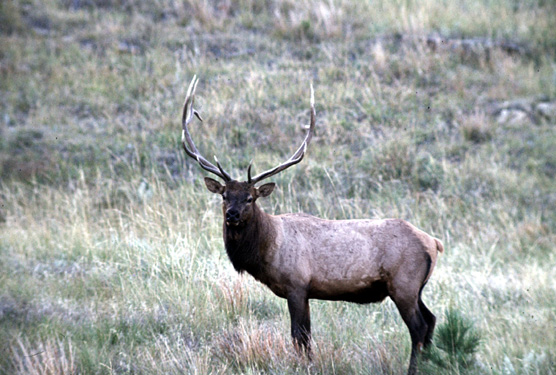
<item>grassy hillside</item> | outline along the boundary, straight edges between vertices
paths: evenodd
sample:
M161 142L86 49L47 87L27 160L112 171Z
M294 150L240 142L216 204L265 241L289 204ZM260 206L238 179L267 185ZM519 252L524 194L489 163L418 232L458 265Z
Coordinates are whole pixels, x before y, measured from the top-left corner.
M287 304L248 276L237 276L226 256L221 237L220 199L206 191L201 179L206 173L184 155L180 145L180 113L187 85L195 73L200 78L195 105L205 120L192 125L192 134L205 157L216 155L231 175L244 180L250 159L257 174L290 156L304 136L300 126L309 122L309 83L315 87L317 133L302 163L276 177L277 191L261 204L268 213L304 212L331 219L396 217L406 219L443 240L446 249L424 293L424 300L438 318L437 346L422 372L465 374L556 374L556 31L556 7L552 1L493 1L199 0L172 1L106 0L9 0L0 2L0 374L189 374L229 373L400 374L406 370L410 349L409 335L392 302L363 306L337 302L311 301L316 361L308 364L291 353ZM460 322L480 344L461 358L444 345ZM451 347L465 351L464 342Z

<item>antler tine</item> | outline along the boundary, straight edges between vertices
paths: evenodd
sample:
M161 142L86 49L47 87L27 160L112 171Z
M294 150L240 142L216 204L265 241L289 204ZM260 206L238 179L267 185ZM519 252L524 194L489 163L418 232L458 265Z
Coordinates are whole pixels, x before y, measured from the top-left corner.
M310 86L311 93L310 98L310 124L308 128L308 131L301 145L289 159L283 163L252 178L251 177L251 164L249 165L248 172L248 182L254 184L255 184L280 172L298 163L302 160L313 135L316 123L316 113L314 103L314 92L312 84Z
M217 167L221 173L224 177L225 180L228 181L232 180L231 176L226 172L224 170L218 160L216 156L215 154L214 157Z
M193 107L195 91L198 83L197 77L195 74L188 88L184 104L182 116L182 145L187 155L196 160L203 169L216 175L226 181L232 180L229 174L225 172L217 160L216 161L218 167L215 166L202 156L195 145L188 130L188 126L194 115L201 121L203 121L200 115Z
M253 161L251 160L248 166L247 175L248 173L248 183L252 183L251 173L251 169L252 167Z

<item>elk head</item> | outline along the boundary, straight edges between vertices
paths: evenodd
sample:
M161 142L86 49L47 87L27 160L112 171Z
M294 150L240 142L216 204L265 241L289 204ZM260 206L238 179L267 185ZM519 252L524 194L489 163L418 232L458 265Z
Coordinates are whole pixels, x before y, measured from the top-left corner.
M194 97L198 79L194 76L189 86L185 100L182 118L182 145L187 155L196 160L203 169L216 175L224 181L224 185L210 177L205 177L206 188L213 193L223 195L223 209L226 225L230 227L240 227L249 221L253 214L256 200L261 197L268 197L275 188L275 183L266 183L256 188L256 184L298 163L303 159L306 149L312 138L315 126L316 116L314 105L314 94L312 84L310 102L311 107L310 118L310 124L306 135L301 145L291 157L280 165L252 177L251 172L252 163L248 164L247 181L240 182L234 179L223 169L215 155L216 166L210 162L200 154L191 137L188 127L194 116L203 121L200 115L193 107Z

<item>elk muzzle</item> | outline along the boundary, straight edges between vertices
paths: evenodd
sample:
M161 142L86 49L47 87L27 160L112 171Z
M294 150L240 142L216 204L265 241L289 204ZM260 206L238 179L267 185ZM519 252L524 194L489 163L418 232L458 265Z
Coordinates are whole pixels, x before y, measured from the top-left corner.
M237 209L231 208L227 210L226 209L225 217L226 221L226 225L231 226L238 226L240 222L240 213Z

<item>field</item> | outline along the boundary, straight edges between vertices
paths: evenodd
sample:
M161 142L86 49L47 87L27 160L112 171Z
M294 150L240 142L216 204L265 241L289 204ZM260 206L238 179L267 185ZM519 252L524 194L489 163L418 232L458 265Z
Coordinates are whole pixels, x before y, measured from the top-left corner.
M181 150L181 108L190 79L199 76L196 107L205 121L191 124L192 135L204 156L216 155L233 177L244 180L251 159L256 174L287 159L303 139L302 125L309 122L310 83L315 89L317 132L302 163L274 177L278 189L268 198L259 201L267 213L303 212L330 219L395 217L405 219L444 241L445 250L422 297L438 319L435 345L420 373L457 374L556 374L556 5L553 1L269 0L156 0L9 0L0 2L0 374L404 374L410 351L410 337L392 301L364 306L338 302L311 301L315 357L312 364L292 352L286 303L247 275L237 275L228 259L222 242L220 198L205 190L202 170Z

